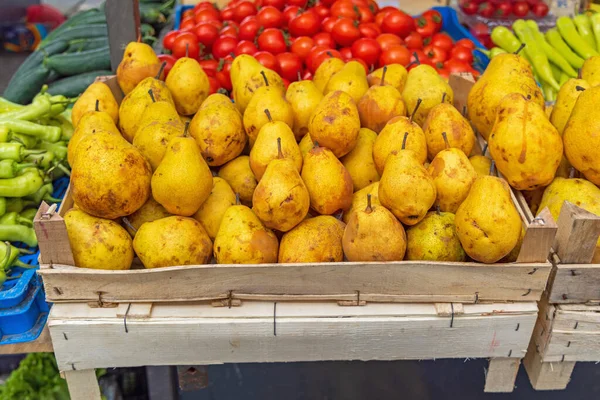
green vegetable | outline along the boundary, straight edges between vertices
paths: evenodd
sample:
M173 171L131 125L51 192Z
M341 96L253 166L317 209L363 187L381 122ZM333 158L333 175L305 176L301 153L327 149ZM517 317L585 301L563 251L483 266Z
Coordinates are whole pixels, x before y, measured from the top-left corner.
M44 184L43 176L40 171L33 169L28 169L18 176L14 178L4 179L0 179L0 197L23 197L35 194Z
M508 28L501 26L497 26L492 30L491 37L492 40L495 45L510 53L514 53L519 50L522 44L512 32Z
M43 96L37 96L34 98L32 103L18 110L1 114L0 115L0 120L13 119L18 119L22 120L31 121L37 119L41 117L45 114L49 113L52 105L49 96L41 95Z
M37 213L37 209L35 208L31 208L21 212L20 215L23 218L25 218L30 221L33 221L35 216Z
M45 60L45 65L49 68L55 70L63 75L70 76L103 69L107 70L110 69L110 57L109 46L77 53L71 53L61 54L50 57Z
M13 135L12 134L8 128L4 127L0 127L0 143L2 143L7 142L11 140Z
M6 198L5 201L6 205L6 209L5 212L14 212L12 211L20 212L27 207L37 206L34 202L29 200L18 197L16 198Z
M16 399L31 400L67 400L70 398L66 381L60 377L55 358L53 353L30 353L21 362L18 368L13 371L5 382L0 388L0 400L12 400Z
M577 68L577 69L583 67L584 60L572 51L568 45L566 44L561 35L556 28L552 28L546 32L545 36L548 42L570 63L572 67Z
M58 27L49 33L47 37L41 42L38 48L44 48L49 46L53 43L56 38L62 37L63 32L64 32L79 24L82 24L86 22L86 18L90 18L92 15L96 15L101 14L97 9L91 9L79 13L71 17Z
M5 213L1 218L0 216L0 225L16 225L18 224L27 226L31 227L33 226L31 220L22 217L16 212Z
M491 49L489 53L489 57L492 58L496 57L496 56L501 54L505 54L508 52L503 49L499 47L495 47Z
M594 13L589 17L591 22L592 28L596 42L597 46L597 50L600 49L600 13Z
M561 17L556 20L556 25L560 34L569 46L575 50L575 52L585 59L599 54L598 52L585 41L578 33L572 20L568 17Z
M561 72L561 74L559 80L559 84L562 87L563 84L567 82L570 77L564 72Z
M61 133L61 140L66 141L70 140L74 132L73 126L69 118L68 120L63 114L56 116L49 120L49 124L60 127L62 132Z
M8 159L20 162L28 155L32 154L36 154L43 153L43 150L32 150L26 149L24 145L20 143L0 143L0 160Z
M52 152L56 157L57 161L62 161L66 159L67 153L67 143L62 141L61 142L53 143L42 141L37 148Z
M7 202L5 198L4 197L0 197L0 216L5 214L6 212Z
M97 70L67 77L56 81L50 84L48 88L48 93L61 93L67 96L72 97L77 96L85 91L86 88L93 83L98 76L104 76L113 74L108 68L103 70Z
M579 14L572 19L574 23L580 36L594 49L598 48L597 47L596 41L593 34L592 25L590 20L587 15L583 14Z
M30 102L33 98L42 88L50 72L50 70L45 65L40 64L27 71L24 76L19 76L15 82L11 81L5 90L3 96L10 101L22 104Z
M550 84L546 82L542 82L542 90L546 101L555 101L556 93L554 89Z
M0 113L10 112L13 111L21 109L24 105L14 103L2 97L0 97Z
M0 286L6 279L5 271L13 267L18 267L31 268L31 266L25 264L18 260L18 256L20 255L20 251L17 247L13 246L7 241L3 242L0 242Z
M35 163L17 163L16 161L9 159L0 160L0 178L2 179L9 178L13 178L19 174L23 169L35 167Z
M32 200L35 204L39 204L43 201L46 201L48 203L58 203L62 200L57 198L51 197L54 190L52 183L46 183L41 187L34 193L24 197L27 199Z
M38 139L32 136L25 135L18 133L12 133L11 136L11 142L15 143L19 143L24 145L26 149L35 149L38 143Z
M27 121L15 120L0 120L0 127L4 126L14 132L21 133L51 142L58 142L61 138L61 130L59 127L42 125Z
M16 224L0 224L0 240L5 241L22 242L29 246L37 246L38 242L34 230L28 226Z
M547 57L549 61L553 63L570 76L574 78L577 77L577 73L571 66L566 59L562 57L562 55L545 40L544 36L540 33L539 28L537 24L534 20L527 20L527 26L531 28L535 39L538 44L543 50Z
M38 154L30 154L25 157L25 161L32 163L39 168L45 171L51 168L54 164L55 157L54 153L50 151L48 151Z
M60 33L60 39L66 41L68 47L68 42L72 40L78 39L100 37L108 37L107 29L107 25L104 23L98 23L96 24L85 24L73 26L66 29Z
M108 37L98 37L96 38L75 39L69 42L69 46L66 52L70 53L77 52L104 47L108 45Z

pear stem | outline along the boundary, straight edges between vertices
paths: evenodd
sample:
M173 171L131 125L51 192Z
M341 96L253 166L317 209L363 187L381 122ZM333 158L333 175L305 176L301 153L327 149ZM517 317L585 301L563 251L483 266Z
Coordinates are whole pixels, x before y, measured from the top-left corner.
M578 91L585 91L586 89L581 86L578 85L574 88Z
M189 43L186 43L186 47L185 56L187 58L189 58Z
M576 171L574 167L571 167L569 173L569 178L571 179L575 177L575 173Z
M153 93L152 89L150 89L148 90L148 94L149 94L151 98L153 103L156 101Z
M264 112L266 115L269 121L269 122L273 122L270 112L268 109L265 109Z
M417 64L417 65L421 65L421 63L419 59L418 55L415 51L413 54L413 55Z
M489 173L490 176L495 176L496 174L495 162L493 159L491 162Z
M483 147L482 151L482 155L485 156L486 153L488 148L488 144L486 143Z
M137 233L137 230L131 223L128 219L127 217L122 217L122 221L125 226L130 229L135 233L133 234Z
M581 79L582 77L582 68L579 68L577 74L577 79Z
M332 53L330 52L332 51L327 51L326 54L331 58L333 58L334 57Z
M437 215L441 215L441 209L439 204L437 205L436 206L436 211Z
M441 103L444 103L446 98L447 94L445 91L442 96L442 100Z
M277 139L278 157L279 159L283 159L284 157L283 153L282 152L281 138L279 136Z
M302 72L298 71L297 76L297 81L301 81L302 80L301 73Z
M450 146L447 136L446 132L442 132L442 134L445 144L446 149L449 149L450 147Z
M387 65L384 65L382 75L381 77L380 86L384 86L385 76L387 72Z
M167 63L165 62L164 61L161 65L161 66L155 79L160 79L160 77L162 74Z
M236 205L240 205L241 204L240 200L240 196L238 192L235 193L236 199L235 205L236 203Z
M366 213L371 213L373 210L371 200L371 193L367 194L367 206L365 210Z
M319 145L318 141L314 141L313 144L313 148L318 148L319 146Z
M99 110L99 99L96 99L95 106L95 111L98 112Z
M409 133L407 132L405 132L403 139L402 145L401 149L404 150L406 145L407 140Z
M420 98L418 98L414 109L410 116L409 120L412 124L414 116L416 113L422 102L422 99Z
M191 123L187 122L186 121L184 128L183 137L188 137L189 135L188 131L189 125Z
M266 86L269 86L269 82L265 73L264 70L261 70L260 72L263 77L264 81Z
M521 51L522 51L526 44L524 43L522 43L520 47L513 53L516 54L518 55Z
M466 119L467 115L467 109L466 105L464 106L463 107L462 113L463 117L465 117Z

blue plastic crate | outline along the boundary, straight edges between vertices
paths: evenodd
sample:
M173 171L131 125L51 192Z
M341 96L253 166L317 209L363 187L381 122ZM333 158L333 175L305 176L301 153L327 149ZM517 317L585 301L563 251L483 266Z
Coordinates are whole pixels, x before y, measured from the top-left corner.
M174 28L175 30L179 29L182 20L183 14L186 10L191 9L195 6L191 5L182 5L180 4L176 6L175 11Z

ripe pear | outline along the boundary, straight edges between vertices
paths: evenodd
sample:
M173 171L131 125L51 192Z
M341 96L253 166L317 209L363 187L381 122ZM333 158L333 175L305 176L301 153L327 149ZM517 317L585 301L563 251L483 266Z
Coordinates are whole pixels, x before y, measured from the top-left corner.
M583 65L581 69L581 79L585 80L591 86L596 86L600 84L600 56L594 56L587 58Z
M304 136L308 134L308 128L310 117L323 98L322 92L318 90L313 81L305 80L296 82L292 82L289 86L286 92L286 99L292 107L294 117L293 130L296 140L301 140Z
M414 113L418 108L420 103L418 103L410 118L404 117L396 117L390 120L378 136L374 144L373 151L373 157L376 168L380 175L383 173L385 163L388 157L398 153L402 148L404 135L409 134L405 144L406 149L413 151L418 160L422 165L427 159L427 147L426 140L423 130L413 120Z
M209 96L192 119L189 126L189 134L195 139L203 157L209 166L220 166L235 158L242 153L247 141L246 133L244 132L241 115L233 103L228 98L226 102L221 102L221 97L226 97L220 94L214 94Z
M280 91L282 95L285 93L285 87L282 78L275 72L263 66L253 57L249 55L243 54L235 57L231 67L230 75L233 88L232 93L235 104L243 114L251 99L259 87L265 86L265 81L268 81L270 86Z
M438 153L447 147L442 136L442 132L446 132L449 145L451 147L460 149L466 156L470 155L475 142L475 135L470 124L453 105L446 103L441 103L432 108L423 126L423 131L427 141L428 158L432 161Z
M133 237L142 225L147 222L151 222L159 219L171 216L171 214L151 196L150 196L146 202L137 211L123 218L123 224L128 233Z
M301 175L310 195L310 206L321 215L330 215L341 209L346 210L350 207L352 200L353 187L352 178L344 166L329 149L323 147L315 146L306 156L304 160L304 165Z
M509 186L504 179L492 176L482 176L475 180L467 197L459 207L455 217L456 230L461 243L466 253L474 260L485 263L494 263L510 253L517 243L521 232L522 224L520 217L511 199Z
M177 112L171 103L164 101L158 101L150 104L145 110L133 140L133 144L145 157L149 162L153 170L157 168L164 156L169 142L171 138L181 133L185 127L180 118ZM153 96L151 90L148 95Z
M557 95L556 101L549 118L551 122L555 127L561 136L568 121L572 111L579 96L582 92L591 87L584 79L570 79L562 85Z
M202 67L194 58L190 58L186 56L178 59L170 71L166 79L165 83L172 95L178 113L184 115L192 115L196 113L202 103L208 96L210 87L208 78Z
M496 120L488 141L490 154L495 161L498 169L504 176L512 187L519 190L531 190L547 185L551 182L560 163L563 151L562 141L557 131L547 118L543 109L534 102L527 99L517 92L506 96L498 105L498 112Z
M115 125L118 123L119 113L118 115L119 106L114 97L109 87L103 82L94 82L81 94L73 106L71 114L71 120L74 128L76 128L80 120L85 113L89 111L95 111L97 108L109 114ZM100 104L96 107L97 100Z
M234 104L231 98L221 93L213 93L206 98L202 103L198 111L200 111L204 109L215 105L226 106L232 106L238 113L241 117L241 114L237 108Z
M389 156L386 162L379 186L379 200L382 205L387 208L405 225L414 225L420 221L435 202L437 193L434 181L420 162L413 151L404 147L409 134L405 134L401 150L394 154Z
M291 129L294 123L294 113L290 104L286 101L284 93L277 88L270 86L264 74L265 85L257 90L249 102L243 114L243 124L251 147L253 146L262 127L270 121L282 121ZM264 110L269 110L270 115L268 118Z
M171 94L166 86L164 82L152 77L148 77L141 82L129 93L124 98L119 108L119 127L122 134L129 142L132 142L146 107L150 105L153 101L148 94L151 89L155 101L165 101L170 103L174 106L173 100Z
M277 262L279 244L277 238L272 231L265 227L263 224L250 208L242 205L235 205L228 208L224 215L218 232L214 242L214 255L218 264L248 264L271 263Z
M407 79L407 71L405 67L400 64L391 64L378 69L372 72L367 76L367 80L370 86L381 85L387 85L396 88L398 92L402 93ZM383 79L384 71L387 67L387 71L385 73L385 79Z
M588 180L597 185L600 185L600 136L598 132L600 129L600 119L597 118L596 108L600 100L600 87L596 86L586 90L578 98L564 131L563 136L565 154L571 165L581 172Z
M139 150L114 133L98 132L83 137L79 143L71 175L71 193L74 200L82 211L100 218L113 219L132 214L146 202L150 195L151 167Z
M299 144L299 148L301 152L303 159L309 151L314 147L314 144L311 137L309 133L307 133L302 139Z
M278 263L309 263L332 262L339 262L343 261L344 253L343 255L342 241L345 225L344 223L331 216L318 216L306 219L298 224L295 228L284 234L281 241L278 258Z
M524 226L522 226L521 231L521 233L517 242L517 243L511 252L510 252L499 261L501 263L512 263L517 261L523 242L524 237L526 232L526 230Z
M315 110L310 119L308 127L312 140L320 145L329 149L339 158L349 153L355 146L357 141L360 128L360 121L357 108L353 100L347 93L340 91L335 91L326 95Z
M489 175L489 171L491 166L492 161L489 157L482 155L475 155L471 157L470 156L469 161L473 167L478 177L479 176L484 176Z
M193 216L197 221L201 223L204 228L211 239L214 240L217 234L223 217L227 209L231 206L236 205L236 195L229 184L224 179L217 177L213 177L213 187L208 197Z
M351 207L343 213L342 220L347 224L351 215L354 211L363 210L367 207L367 195L371 195L371 202L373 206L381 205L379 201L379 182L375 182L354 193L352 199Z
M399 261L403 259L406 249L406 235L402 225L391 212L381 205L371 205L371 194L367 194L367 207L363 210L357 210L351 215L344 231L342 241L344 254L349 261Z
M382 130L389 120L397 116L406 116L406 107L399 91L394 86L385 86L385 80L387 67L385 67L380 84L371 86L357 104L359 114L362 127L368 128L378 133Z
M437 72L433 67L425 64L420 64L408 72L406 83L402 95L408 110L414 109L419 99L423 102L414 115L414 120L418 125L423 126L429 112L435 105L445 102L453 105L453 93L452 89L449 85Z
M225 180L231 187L234 192L239 194L241 202L246 205L251 205L252 203L253 194L257 185L257 180L250 166L250 160L249 156L242 155L228 162L219 169L218 176Z
M177 216L171 216L142 224L133 241L133 246L137 255L145 268L159 268L173 266L196 265L209 264L212 257L212 242L201 224L192 218Z
M455 219L455 214L448 212L428 212L424 218L417 224L406 229L407 243L406 260L451 261L460 262L465 261L466 256L456 232Z
M273 121L270 115L270 110L265 109L263 114L267 115L268 121L261 129L255 143L250 152L250 167L259 182L266 170L268 164L273 160L279 157L278 143L281 142L281 150L283 157L291 159L298 172L302 171L303 158L292 131L288 125L281 121Z
M455 213L459 206L467 196L472 185L477 177L477 173L469 161L466 155L459 148L451 148L448 143L446 149L439 152L434 158L428 168L428 172L433 179L436 186L437 196L435 204L439 206L441 211ZM441 134L446 138L445 131Z
M337 58L332 57L323 61L319 66L315 72L313 78L313 82L319 91L324 92L327 85L332 76L341 70L345 65L345 64L342 60Z
M467 101L469 119L477 131L487 140L495 121L498 104L508 93L519 93L529 98L541 107L544 107L544 97L533 76L532 67L526 59L517 54L507 54L498 55L492 59L485 71L470 90Z
M379 181L380 176L376 169L373 157L373 148L377 135L374 131L366 128L361 128L359 132L358 139L356 146L352 151L340 159L342 163L351 176L353 184L353 190L357 191L375 182Z
M287 232L303 220L307 215L310 205L309 193L292 159L284 157L281 147L281 138L277 138L278 157L268 163L265 173L259 182L253 196L252 209L266 227L283 232Z
M356 104L364 95L369 88L364 67L356 61L348 61L344 67L331 77L323 91L324 95L337 91L342 91L350 95Z
M157 76L158 71L161 69L161 63L151 46L144 43L136 42L130 42L126 47L121 61L116 71L117 79L119 85L125 95L131 92L140 82L149 77ZM159 76L162 77L162 70Z

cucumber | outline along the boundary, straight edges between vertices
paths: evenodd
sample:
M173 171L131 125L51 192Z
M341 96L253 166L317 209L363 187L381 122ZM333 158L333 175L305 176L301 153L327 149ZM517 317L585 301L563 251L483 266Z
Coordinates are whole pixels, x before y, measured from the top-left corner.
M99 38L81 39L76 39L69 42L69 46L66 52L68 53L79 52L87 50L96 49L102 47L109 46L108 37L97 37Z
M85 25L81 25L70 27L62 32L60 36L60 39L68 42L72 40L78 39L100 37L108 37L107 24L87 24Z
M155 36L156 32L153 26L149 24L143 23L140 26L141 35L144 36Z
M41 89L49 75L50 71L44 64L41 64L29 70L26 77L23 77L13 83L11 79L11 85L7 87L3 94L3 97L10 101L21 104L29 104L33 98Z
M71 76L102 69L107 70L111 68L109 46L75 53L68 53L55 55L44 60L44 64L49 68L65 76Z
M109 70L99 70L76 75L58 80L49 85L48 92L53 95L63 95L67 97L74 97L79 95L85 91L87 87L93 83L95 79L99 76L111 75L113 73Z
M79 13L73 16L66 21L58 27L48 34L48 36L40 43L39 48L43 48L49 45L55 39L60 37L63 31L75 26L80 23L84 22L86 18L90 18L92 15L103 14L96 9L91 9Z

